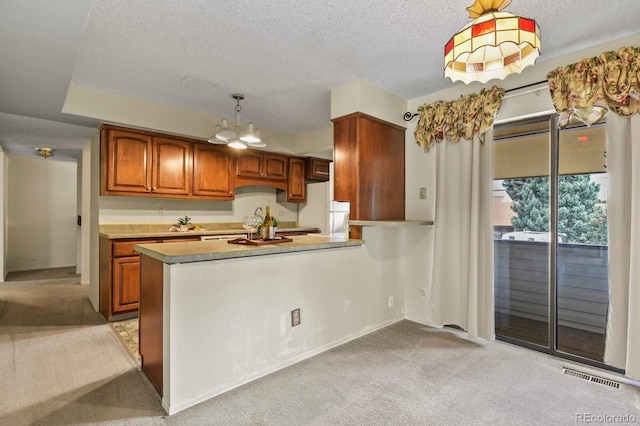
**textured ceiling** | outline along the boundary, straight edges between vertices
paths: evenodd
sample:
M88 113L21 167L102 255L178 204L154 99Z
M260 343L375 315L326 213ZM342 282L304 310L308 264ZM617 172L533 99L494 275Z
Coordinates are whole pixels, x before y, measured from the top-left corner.
M0 96L0 112L94 126L96 122L60 113L65 94L70 83L215 115L232 117L234 101L229 95L239 92L245 94L242 117L260 126L288 132L301 132L330 126L330 89L360 78L405 99L412 99L453 86L443 77L442 60L443 46L451 35L470 20L465 9L473 0L319 0L313 1L211 0L57 0L0 0L0 53L3 58L0 74L0 88L9 90L10 96ZM543 48L540 62L594 45L640 32L640 8L637 0L598 1L594 0L535 1L513 0L507 11L536 19L541 27ZM0 126L0 142L5 146L6 137Z

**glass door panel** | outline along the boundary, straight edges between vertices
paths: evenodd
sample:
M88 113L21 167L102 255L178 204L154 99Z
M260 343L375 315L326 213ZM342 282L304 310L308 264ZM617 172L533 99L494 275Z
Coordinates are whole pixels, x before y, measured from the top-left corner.
M603 362L604 338L607 320L608 292L607 195L605 128L600 125L589 127L582 126L560 131L558 155L558 242L556 258L556 347L557 351Z
M550 161L549 119L544 120L507 127L497 127L494 131L494 185L493 190L494 234L495 314L496 334L505 340L515 340L530 345L549 349L549 257L551 240L549 230Z

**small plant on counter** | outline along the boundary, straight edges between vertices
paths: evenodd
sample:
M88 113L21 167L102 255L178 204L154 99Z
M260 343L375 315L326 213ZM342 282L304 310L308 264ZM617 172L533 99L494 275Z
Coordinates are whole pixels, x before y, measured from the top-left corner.
M185 217L178 218L178 225L186 226L191 224L190 219L191 221L191 218L187 216L183 216Z

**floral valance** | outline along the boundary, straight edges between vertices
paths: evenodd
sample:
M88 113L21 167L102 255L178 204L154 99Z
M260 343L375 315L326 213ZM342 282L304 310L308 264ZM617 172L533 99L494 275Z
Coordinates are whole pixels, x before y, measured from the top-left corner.
M490 90L483 89L478 93L472 94L466 97L462 96L458 99L450 102L440 101L418 107L419 120L414 133L417 144L427 149L431 148L434 142L441 142L446 139L457 143L461 138L471 140L475 134L481 135L490 129L502 103L504 93L503 89L493 86Z
M560 116L559 124L561 128L567 125L570 118L574 117L589 125L594 124L606 115L608 109L619 115L629 116L640 112L640 48L630 47L624 47L616 51L607 51L596 57L584 59L577 63L555 69L547 75L553 103Z

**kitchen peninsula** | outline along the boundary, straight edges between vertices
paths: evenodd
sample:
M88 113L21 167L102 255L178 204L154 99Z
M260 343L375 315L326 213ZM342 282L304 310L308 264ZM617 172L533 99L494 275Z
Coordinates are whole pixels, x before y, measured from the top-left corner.
M319 235L291 236L291 242L258 246L235 245L222 241L176 242L160 244L142 244L135 247L141 254L140 343L143 370L162 397L163 408L172 414L260 377L388 325L403 318L403 268L397 256L387 256L386 249L375 244L370 246L361 240L349 240ZM300 324L294 325L293 317L296 310Z
M246 236L247 231L242 228L242 223L203 223L200 230L176 232L170 230L172 224L105 224L100 226L100 244L99 248L100 268L100 279L99 283L100 295L99 310L108 321L115 321L134 317L138 315L140 255L133 249L136 244L198 241L202 239L229 238ZM283 221L277 235L297 235L320 232L318 228L300 226L295 222L287 222Z

